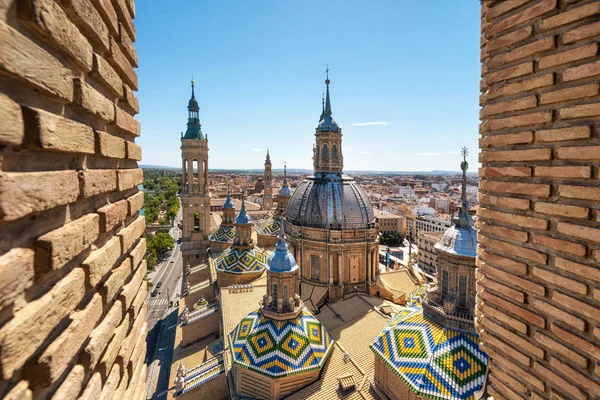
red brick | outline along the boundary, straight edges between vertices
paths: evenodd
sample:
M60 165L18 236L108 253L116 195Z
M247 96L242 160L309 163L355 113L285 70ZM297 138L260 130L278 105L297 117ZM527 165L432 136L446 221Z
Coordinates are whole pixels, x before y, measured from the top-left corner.
M0 92L0 145L9 146L20 146L23 141L24 135L24 125L21 107L15 102L5 95Z
M587 368L587 361L586 359L562 344L547 336L538 332L537 331L534 335L535 338L539 343L548 348L552 351L562 355L568 359L582 368Z
M591 130L589 126L574 126L576 127L561 128L559 129L543 130L535 132L535 140L542 142L549 142L571 140L583 139L591 137Z
M542 264L546 264L547 260L547 255L534 250L511 244L506 242L500 241L483 236L480 240L480 244L487 248L492 248L495 250L504 252L515 256L533 261Z
M51 171L49 172L37 172L15 173L3 172L0 176L0 217L6 221L14 220L33 213L37 213L74 202L79 197L79 183L77 171Z
M559 118L563 119L580 118L600 116L600 103L594 103L590 104L586 104L561 109L559 113Z
M565 222L559 222L557 230L560 233L570 236L597 242L600 237L600 229L585 226L577 225Z
M588 266L565 259L564 258L556 257L555 260L555 266L569 273L572 273L593 281L600 282L600 269Z
M600 85L596 84L586 85L573 87L555 91L541 94L540 97L540 104L547 104L572 100L574 99L590 97L598 95Z
M489 329L495 333L495 334L512 343L520 350L522 350L538 358L544 358L544 351L540 348L530 343L529 339L525 339L518 335L489 320L484 320L487 325Z
M510 134L491 135L487 135L480 139L480 147L500 146L504 146L514 144L520 144L531 143L533 140L533 132L529 131L525 131L527 132L522 132Z
M538 104L535 96L526 96L518 99L489 104L482 109L482 117L514 111L522 110L534 107Z
M489 62L490 67L495 67L529 57L533 55L549 51L555 48L554 37L548 37L513 49L508 52L499 54L491 58Z
M552 323L549 330L566 343L570 344L580 351L581 351L587 354L597 361L600 361L600 347L596 344L600 342L595 343L581 337Z
M496 72L488 73L484 81L489 85L502 81L522 76L529 74L533 72L533 62L526 62L521 64L514 66L502 69Z
M553 29L574 22L578 21L586 17L591 16L600 12L600 4L596 3L589 4L562 12L556 15L545 19L540 22L538 27L542 31Z
M136 35L135 27L132 21L132 17L128 10L124 0L113 0L114 9L116 10L119 17L119 21L122 22L132 40L135 41Z
M545 326L544 318L522 307L522 305L517 305L505 300L490 293L484 290L483 292L479 293L480 297L488 303L492 304L509 313L519 317L523 319L527 322L535 325L541 328Z
M111 35L118 37L119 35L119 29L118 18L114 8L110 0L92 0L100 14L102 15L103 19L107 26Z
M484 98L491 100L503 96L508 96L529 91L552 85L554 81L554 75L551 73L518 82L509 84L502 86L495 86L487 91Z
M144 194L143 192L139 192L127 199L129 206L129 212L128 210L129 215L132 215L142 208L144 203Z
M575 243L563 240L541 235L535 235L533 243L537 244L551 248L560 252L570 253L574 255L582 257L585 256L585 246Z
M502 192L527 195L539 197L548 197L550 192L550 185L507 182L487 181L482 181L480 184L480 190L491 192Z
M559 188L559 195L563 197L580 199L596 201L600 201L600 188L576 186L560 185Z
M591 37L600 35L600 22L596 22L590 24L579 27L564 33L563 38L563 43L569 44Z
M530 125L546 124L552 122L552 112L548 111L543 112L538 112L496 119L489 120L489 129L492 130L511 128Z
M580 314L597 322L600 322L600 308L589 305L570 296L557 291L552 292L552 299L563 306L569 309L575 313Z
M492 219L504 223L527 228L544 230L547 229L548 221L542 219L518 215L491 210L481 207L480 206L478 213L481 219ZM521 232L521 234L525 233L525 235L518 235L521 240L518 241L526 241L527 237L525 232Z
M499 33L517 25L534 20L534 19L543 15L555 9L556 5L556 0L544 0L531 6L500 21L493 24L489 30L489 37L493 37Z
M533 387L541 391L544 391L544 383L533 375L527 372L522 368L518 365L511 362L511 361L504 358L501 355L494 352L493 354L490 354L492 363L496 363L501 364L505 371L512 374L528 384ZM527 367L530 366L528 362Z
M518 291L507 286L484 277L485 278L479 279L477 281L480 286L496 292L510 299L519 303L524 303L525 299L525 295Z
M596 61L591 63L590 63L573 67L566 69L563 73L563 80L566 82L577 80L594 76L600 75L600 61Z
M538 64L540 69L544 69L570 63L595 56L598 50L597 44L590 44L562 52L542 57Z
M523 210L526 210L530 208L530 201L526 199L517 199L513 198L496 196L482 193L480 191L479 198L480 204L486 205L490 205L507 208L511 208ZM486 176L484 173L480 176ZM485 167L484 170L489 168Z
M486 340L482 343L485 347L484 351L488 351L488 346L492 345L491 346L499 351L503 355L507 355L513 359L518 363L524 366L528 366L530 363L530 357L520 351L516 350L513 344L508 344L494 336L490 335L486 335ZM508 362L514 365L518 365L511 361ZM504 340L506 338L502 337L500 338ZM491 320L489 324L492 324ZM496 357L493 358L496 360Z
M570 382L578 384L582 388L589 390L596 396L600 396L600 385L592 381L593 378L586 376L578 371L575 370L566 364L553 357L550 360L550 365L555 369L568 378ZM581 370L582 373L587 371Z
M585 321L572 315L572 313L564 311L546 302L539 300L533 297L530 302L533 308L550 317L556 321L557 320L562 322L572 327L581 331L584 331L586 326Z
M527 167L485 167L479 169L479 176L482 177L527 177L531 176L531 168Z
M569 178L575 179L580 178L591 178L592 174L591 167L587 166L539 166L534 168L534 176L539 177Z
M529 38L532 34L533 29L532 26L526 26L506 34L493 39L489 41L487 47L489 52L505 47L510 46L514 44Z
M542 280L553 285L558 286L576 293L584 295L587 294L587 286L582 283L566 277L559 275L547 270L536 267L533 267L533 275Z
M586 208L562 204L536 202L533 209L537 212L552 215L559 215L567 217L576 218L587 218L589 214L589 210Z
M580 390L576 387L572 385L567 381L536 362L534 365L533 369L537 374L539 376L549 383L559 388L559 391L566 393L570 396L569 399L586 400L587 396Z
M505 314L494 308L487 305L486 303L481 306L481 313L487 317L491 317L521 333L526 334L527 332L527 326L525 323L521 322L516 319Z
M545 288L538 284L533 282L529 279L524 279L519 277L513 273L505 272L491 265L487 261L483 263L479 262L478 265L486 274L494 276L497 280L501 280L506 283L517 286L525 291L530 294L533 294L541 296L545 296Z
M98 209L98 213L100 216L100 225L103 232L107 232L117 225L122 223L128 215L128 205L127 200L121 200Z

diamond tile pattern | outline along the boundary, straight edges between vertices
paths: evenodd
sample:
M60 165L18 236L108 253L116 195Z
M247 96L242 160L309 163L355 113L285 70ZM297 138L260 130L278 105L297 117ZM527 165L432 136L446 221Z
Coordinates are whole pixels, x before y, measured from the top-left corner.
M209 240L210 241L222 243L233 243L235 236L235 227L231 226L225 226L221 225L218 229L208 236Z
M257 233L263 235L278 236L280 232L281 228L281 224L280 220L275 220L270 218L261 223L257 228Z
M418 395L439 399L474 399L474 393L483 388L489 356L479 349L476 336L446 329L424 317L420 306L414 306L404 310L391 319L370 348Z
M264 317L260 310L253 311L244 318L229 335L230 340L233 363L242 367L247 368L272 377L281 377L312 370L323 366L333 346L333 339L321 324L305 307L303 311L297 318L291 320L279 321Z
M265 251L257 247L247 248L241 248L229 247L222 252L215 262L217 271L236 274L255 273L263 271L267 264L268 257Z

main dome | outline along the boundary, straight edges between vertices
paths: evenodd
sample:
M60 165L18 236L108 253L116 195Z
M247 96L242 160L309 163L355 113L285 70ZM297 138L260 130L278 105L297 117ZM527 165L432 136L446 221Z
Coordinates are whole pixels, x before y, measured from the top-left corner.
M374 223L373 209L368 197L362 189L351 177L337 173L315 173L315 175L307 178L301 183L294 192L288 204L286 212L286 220L293 225L327 229L366 229L372 227Z

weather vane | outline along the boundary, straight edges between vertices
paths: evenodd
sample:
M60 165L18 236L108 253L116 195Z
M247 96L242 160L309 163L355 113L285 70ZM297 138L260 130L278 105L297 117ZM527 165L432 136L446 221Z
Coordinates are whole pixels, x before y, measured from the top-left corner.
M466 158L468 154L468 148L465 146L463 146L461 150L461 155L463 156L464 160L465 162L466 160Z
M326 66L326 77L328 80L328 73L330 70L328 66L328 63Z

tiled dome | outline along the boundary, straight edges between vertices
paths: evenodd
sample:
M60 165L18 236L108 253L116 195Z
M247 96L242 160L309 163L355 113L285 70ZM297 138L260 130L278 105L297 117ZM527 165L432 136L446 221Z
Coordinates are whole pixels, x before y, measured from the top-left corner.
M257 273L261 272L265 269L267 261L267 255L265 251L257 247L245 248L241 248L229 247L223 251L216 261L216 271L235 274L240 274Z

